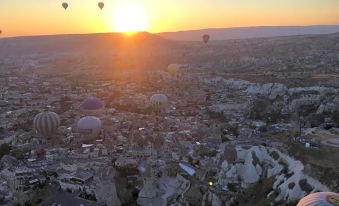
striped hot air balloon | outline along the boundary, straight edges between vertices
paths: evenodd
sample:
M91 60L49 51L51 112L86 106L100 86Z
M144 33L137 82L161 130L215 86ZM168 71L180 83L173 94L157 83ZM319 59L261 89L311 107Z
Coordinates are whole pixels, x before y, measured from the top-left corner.
M339 194L330 192L317 192L319 193L314 193L307 196L301 199L297 205L298 206L339 206Z
M48 111L44 111L46 112L42 112L36 115L33 122L34 127L39 134L48 139L52 137L56 132L60 124L60 119L58 115L54 112Z
M168 99L166 95L162 94L155 94L151 96L150 101L151 106L154 112L158 114L164 112L168 104Z

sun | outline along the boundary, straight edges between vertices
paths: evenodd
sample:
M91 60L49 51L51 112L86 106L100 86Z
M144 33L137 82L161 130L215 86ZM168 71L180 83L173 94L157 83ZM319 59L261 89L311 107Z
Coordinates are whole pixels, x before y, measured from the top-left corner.
M122 5L116 10L114 17L114 30L117 32L124 32L129 33L133 32L146 31L147 27L147 16L142 6L135 3Z

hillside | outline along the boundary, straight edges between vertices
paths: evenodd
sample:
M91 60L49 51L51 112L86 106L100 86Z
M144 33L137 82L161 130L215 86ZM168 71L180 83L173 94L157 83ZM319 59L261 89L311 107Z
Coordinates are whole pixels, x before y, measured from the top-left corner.
M205 34L209 34L211 36L211 40L217 40L240 39L270 37L286 36L303 35L327 34L339 32L339 25L330 25L326 26L274 26L252 27L248 27L226 28L208 29L185 31L173 32L169 32L159 33L158 35L166 39L186 41L201 41L201 37Z
M54 35L38 36L17 37L0 39L0 54L4 53L9 54L26 54L33 51L36 53L65 52L75 52L79 51L83 52L87 51L92 52L99 50L112 51L128 47L128 48L165 47L175 45L172 41L166 40L158 36L144 32L145 33L138 33L131 36L127 36L120 33L85 34Z

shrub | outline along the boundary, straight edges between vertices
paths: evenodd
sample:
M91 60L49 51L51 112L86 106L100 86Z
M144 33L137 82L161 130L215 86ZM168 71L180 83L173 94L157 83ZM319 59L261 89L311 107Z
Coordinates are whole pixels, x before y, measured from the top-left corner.
M9 145L5 143L5 144L0 145L0 160L4 155L8 155L10 152L10 146Z

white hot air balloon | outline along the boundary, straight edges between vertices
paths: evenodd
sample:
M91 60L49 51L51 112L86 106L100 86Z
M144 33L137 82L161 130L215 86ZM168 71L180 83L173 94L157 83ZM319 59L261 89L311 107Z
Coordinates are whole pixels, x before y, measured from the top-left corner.
M48 139L52 137L56 132L60 124L60 120L59 116L55 113L50 111L45 111L47 112L42 112L36 115L33 121L34 129L35 127L36 131L44 137Z
M168 103L168 99L166 95L162 94L155 94L151 96L150 101L151 106L154 112L158 114L164 112L166 110Z
M78 121L77 126L78 133L79 133L84 136L89 138L93 138L97 136L100 133L102 125L101 121L99 118L92 116L87 116L82 118Z
M313 193L301 199L297 205L298 206L339 206L339 195L338 193L326 192L319 192L317 193Z

